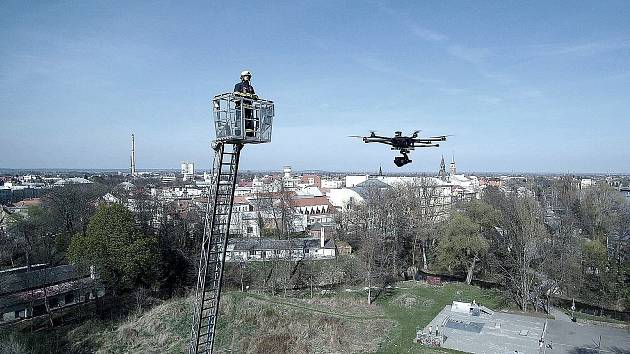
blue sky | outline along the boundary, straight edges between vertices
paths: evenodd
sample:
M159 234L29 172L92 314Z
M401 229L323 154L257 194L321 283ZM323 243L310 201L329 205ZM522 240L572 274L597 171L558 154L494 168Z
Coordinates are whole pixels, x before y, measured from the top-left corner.
M351 170L376 171L380 165L386 171L437 171L442 153L449 159L454 154L460 171L630 172L630 1L545 1L409 2L352 1L220 2L130 1L2 1L0 11L0 168L127 168L131 133L136 132L138 168L177 168L182 160L195 161L197 168L208 168L212 159L209 144L213 136L209 99L215 94L231 90L243 68L253 71L253 83L260 96L276 101L276 117L272 144L247 147L242 156L242 169L279 169L286 163L297 169ZM392 161L395 154L384 146L363 144L346 136L367 133L372 128L384 134L422 129L424 134L455 134L438 149L412 152L414 163L397 170Z

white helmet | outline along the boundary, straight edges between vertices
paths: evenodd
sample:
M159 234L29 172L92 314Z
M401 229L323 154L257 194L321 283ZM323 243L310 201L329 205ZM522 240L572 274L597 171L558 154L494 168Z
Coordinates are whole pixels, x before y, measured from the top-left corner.
M240 75L241 79L242 78L246 76L249 76L251 78L252 75L251 75L250 71L244 70L246 71L242 71Z

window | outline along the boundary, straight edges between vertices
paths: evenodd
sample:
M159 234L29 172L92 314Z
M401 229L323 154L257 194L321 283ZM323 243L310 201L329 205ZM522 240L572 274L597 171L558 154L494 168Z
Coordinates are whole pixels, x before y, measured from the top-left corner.
M54 308L54 307L58 307L60 303L59 298L53 297L55 298L49 298L48 300L49 304L49 307Z
M33 317L42 315L46 313L46 308L44 304L42 304L33 307Z
M64 298L64 302L66 305L69 304L74 303L74 294L72 293L67 293Z

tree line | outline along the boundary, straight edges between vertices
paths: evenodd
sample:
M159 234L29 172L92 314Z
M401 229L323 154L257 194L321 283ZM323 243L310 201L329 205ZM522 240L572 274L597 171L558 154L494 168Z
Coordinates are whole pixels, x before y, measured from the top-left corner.
M43 263L53 266L64 264L75 264L81 272L88 275L91 267L98 274L108 293L115 296L139 289L148 289L154 295L165 297L185 293L188 285L194 283L197 263L195 255L202 235L202 212L193 206L185 214L175 210L176 206L169 203L161 203L144 188L139 188L130 193L119 186L110 186L100 183L88 184L77 184L53 188L41 197L41 206L29 207L27 215L16 213L10 215L11 220L7 229L0 236L0 267L4 268L35 265ZM121 203L105 203L101 197L109 192L113 193L128 204L132 200L134 212Z
M368 188L363 202L348 206L340 215L340 238L349 242L360 257L366 270L364 282L370 288L374 285L384 286L395 280L415 274L418 269L461 277L464 282L471 283L473 278L495 283L504 288L522 310L542 309L548 296L573 298L619 310L630 308L630 231L630 207L607 183L598 183L591 188L580 190L569 176L557 180L543 179L509 185L504 189L487 187L480 199L446 205L443 193L433 179L422 179L388 188Z

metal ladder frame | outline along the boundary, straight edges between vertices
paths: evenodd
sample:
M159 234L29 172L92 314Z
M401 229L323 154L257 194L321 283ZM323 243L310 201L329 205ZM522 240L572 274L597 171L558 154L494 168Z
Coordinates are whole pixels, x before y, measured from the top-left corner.
M204 225L204 232L200 257L199 268L193 313L193 317L189 350L189 354L206 353L212 353L215 337L218 316L224 266L229 235L229 230L239 163L240 153L244 145L240 143L229 143L217 141L214 147L215 153L210 192L208 196ZM225 156L229 156L229 162L225 163ZM226 153L226 146L232 147ZM224 168L229 170L224 174Z

